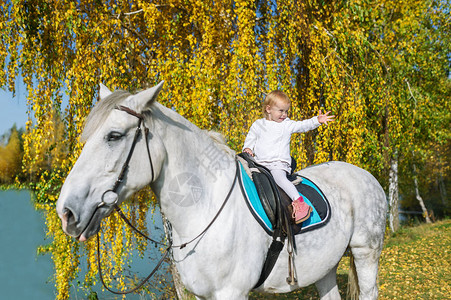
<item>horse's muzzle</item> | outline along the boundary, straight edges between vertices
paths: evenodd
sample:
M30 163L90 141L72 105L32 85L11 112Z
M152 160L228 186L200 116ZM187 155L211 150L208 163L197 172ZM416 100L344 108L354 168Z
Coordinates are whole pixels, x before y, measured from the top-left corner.
M68 235L77 239L81 241L85 241L97 233L100 229L100 223L102 219L110 214L113 209L109 206L100 206L97 204L88 212L86 212L81 215L74 209L66 205L58 211L62 224L63 231Z

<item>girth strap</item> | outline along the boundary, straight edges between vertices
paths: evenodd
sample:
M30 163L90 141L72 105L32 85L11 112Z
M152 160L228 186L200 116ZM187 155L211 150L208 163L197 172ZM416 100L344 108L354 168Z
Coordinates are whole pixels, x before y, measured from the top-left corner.
M271 272L275 264L276 263L280 253L284 246L284 242L285 238L282 234L283 239L282 240L275 238L273 240L268 251L258 282L255 284L254 289L257 288L264 283L264 282L267 278Z

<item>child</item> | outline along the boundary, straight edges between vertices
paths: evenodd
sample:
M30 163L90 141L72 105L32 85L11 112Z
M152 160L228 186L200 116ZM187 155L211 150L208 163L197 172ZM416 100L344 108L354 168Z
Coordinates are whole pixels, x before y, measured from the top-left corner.
M318 116L304 121L292 121L287 116L291 103L287 95L281 91L275 90L267 95L263 104L263 112L265 117L254 122L251 127L244 143L243 151L255 157L256 162L268 168L273 176L277 185L285 191L292 201L293 214L292 216L296 224L298 224L309 218L312 208L307 204L304 201L293 184L287 179L286 175L291 173L290 139L293 133L309 131L315 129L321 125L334 120L334 116L328 116L329 112L322 114L320 109Z

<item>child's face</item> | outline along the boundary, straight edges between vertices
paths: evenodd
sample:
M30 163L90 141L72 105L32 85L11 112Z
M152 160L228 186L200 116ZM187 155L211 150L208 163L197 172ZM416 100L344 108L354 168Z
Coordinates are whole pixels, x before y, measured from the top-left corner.
M268 120L277 122L279 123L283 121L287 118L289 107L290 109L290 104L280 100L277 100L273 105L269 105L266 107L267 117Z

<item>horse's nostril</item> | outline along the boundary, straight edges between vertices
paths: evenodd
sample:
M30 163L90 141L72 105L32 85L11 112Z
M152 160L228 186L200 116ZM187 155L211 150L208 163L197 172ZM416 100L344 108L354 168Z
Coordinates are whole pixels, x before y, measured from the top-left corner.
M63 213L63 219L67 224L71 224L75 222L75 217L72 211L68 208L64 208Z
M75 237L79 237L81 233L81 227L80 220L80 216L77 212L77 210L73 208L68 205L69 206L62 206L59 213L60 218L63 231L70 236Z

